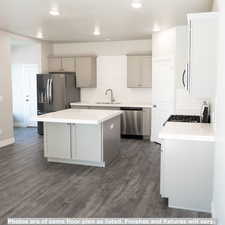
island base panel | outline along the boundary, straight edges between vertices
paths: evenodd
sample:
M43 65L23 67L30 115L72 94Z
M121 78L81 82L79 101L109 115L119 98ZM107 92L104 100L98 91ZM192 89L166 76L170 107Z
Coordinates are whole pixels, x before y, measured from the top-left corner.
M99 162L85 161L79 160L67 159L51 158L47 158L47 161L50 162L60 163L71 164L77 165L90 166L100 167L104 168L105 167L105 163L103 162Z
M120 141L121 137L120 128L120 116L118 116L104 122L103 125L102 130L103 128L103 160L106 164L106 165L110 164L113 160L119 156L120 150Z

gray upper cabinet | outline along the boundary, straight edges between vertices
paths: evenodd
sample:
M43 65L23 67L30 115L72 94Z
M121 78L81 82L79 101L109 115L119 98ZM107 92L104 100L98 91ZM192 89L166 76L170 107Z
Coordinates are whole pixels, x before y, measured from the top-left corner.
M127 56L127 87L130 88L150 88L152 85L152 57L150 56L144 56L138 55L140 56Z
M75 72L75 57L49 57L48 60L48 71L51 72Z
M69 72L73 72L77 71L75 69L75 57L62 57L62 66L64 71Z
M48 71L51 72L57 72L62 71L62 64L61 57L49 57L48 60Z
M80 56L76 57L76 72L77 82L77 86L81 88L95 88L97 85L97 81L96 62L96 57L83 56Z

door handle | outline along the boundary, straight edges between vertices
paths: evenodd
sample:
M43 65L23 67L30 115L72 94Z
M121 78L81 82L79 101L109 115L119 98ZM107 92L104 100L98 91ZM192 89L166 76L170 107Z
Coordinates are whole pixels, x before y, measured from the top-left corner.
M186 73L186 70L184 70L182 76L182 81L184 88L186 87L184 78Z

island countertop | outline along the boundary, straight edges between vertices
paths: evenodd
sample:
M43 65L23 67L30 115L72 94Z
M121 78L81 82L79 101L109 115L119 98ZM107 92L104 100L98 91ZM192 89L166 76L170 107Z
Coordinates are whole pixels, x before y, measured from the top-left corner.
M82 109L65 109L67 110L63 110L42 115L38 116L35 120L41 122L47 122L64 123L85 124L99 124L112 118L120 115L122 112L118 110L102 110Z

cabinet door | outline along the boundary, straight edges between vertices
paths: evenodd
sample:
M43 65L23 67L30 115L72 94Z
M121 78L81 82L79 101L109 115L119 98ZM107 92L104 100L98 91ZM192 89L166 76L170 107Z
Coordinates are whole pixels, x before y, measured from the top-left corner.
M44 123L45 139L45 157L52 158L70 159L71 158L70 139L70 125L62 123Z
M72 136L71 134L72 140L72 159L77 160L93 162L102 162L102 130L101 125L78 124L77 124L76 125L72 125Z
M141 60L140 56L128 56L127 59L127 87L130 88L135 88L140 87L142 86L141 79Z
M217 54L218 32L218 20L216 15L208 15L192 18L189 22L190 29L189 30L189 52L190 50L189 59L189 86L190 84L189 90L191 95L195 97L204 98L212 98L215 94L216 81L215 76L217 69Z
M94 57L76 57L76 67L77 85L79 87L96 87L96 58Z
M62 71L62 64L61 57L49 57L48 60L48 71L51 72L58 72Z
M150 56L141 56L141 87L150 88L152 85L152 57Z
M75 58L71 57L63 57L62 60L62 66L64 71L69 72L75 72Z

